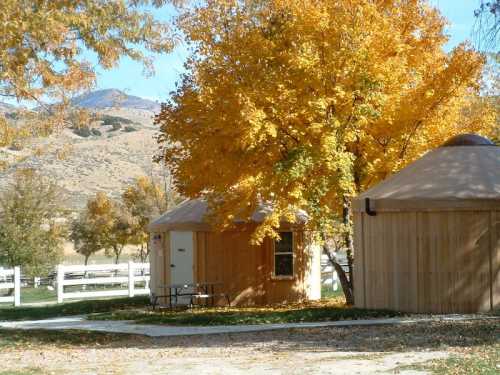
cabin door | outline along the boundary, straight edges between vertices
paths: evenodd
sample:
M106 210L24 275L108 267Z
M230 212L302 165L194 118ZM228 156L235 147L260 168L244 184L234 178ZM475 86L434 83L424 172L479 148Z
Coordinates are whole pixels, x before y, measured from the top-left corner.
M193 232L177 231L172 231L170 238L170 250L171 284L192 284L194 280L193 279L194 259L193 254Z

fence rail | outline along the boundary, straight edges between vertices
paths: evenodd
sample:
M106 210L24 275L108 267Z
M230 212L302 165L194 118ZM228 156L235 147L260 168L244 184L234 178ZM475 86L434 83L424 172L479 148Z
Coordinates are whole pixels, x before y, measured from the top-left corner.
M0 303L13 303L15 307L20 305L20 294L21 286L20 267L15 267L12 269L0 269L0 290L9 290L12 295L4 296L0 296Z
M117 296L125 296L132 297L136 295L147 295L150 293L149 284L150 279L149 272L149 263L135 263L131 262L120 264L94 265L84 266L71 266L59 265L57 268L57 299L58 303L62 303L66 299L76 299ZM102 285L111 286L115 285L119 287L126 285L127 289L120 288L110 290L88 291L86 290L69 292L65 290L64 286L81 286L84 288L89 285ZM144 283L144 287L136 287L136 283ZM117 275L127 271L127 275Z
M326 286L331 287L333 291L337 291L341 288L339 278L337 272L328 258L325 254L322 254L321 259L321 281L322 285ZM349 269L347 265L347 258L342 256L337 260L342 264L340 264L344 271L344 272L349 273Z

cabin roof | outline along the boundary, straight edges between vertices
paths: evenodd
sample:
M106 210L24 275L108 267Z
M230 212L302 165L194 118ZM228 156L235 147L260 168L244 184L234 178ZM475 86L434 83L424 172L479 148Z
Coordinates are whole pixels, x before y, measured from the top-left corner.
M500 147L490 144L470 144L464 145L447 142L443 146L429 152L421 158L379 184L359 195L354 201L354 205L359 208L367 197L376 206L385 201L391 201L394 207L407 201L418 202L439 201L444 205L446 201L450 202L469 201L495 201L500 204Z
M211 229L206 219L208 204L204 199L191 199L183 202L173 209L168 211L149 224L148 228L150 232L159 231L176 230L204 230ZM262 222L266 216L272 212L272 208L268 205L261 205L253 214L251 218L251 222L258 223ZM306 223L308 219L306 212L302 210L297 210L296 215L296 222L300 224ZM243 220L235 220L236 223L243 223Z

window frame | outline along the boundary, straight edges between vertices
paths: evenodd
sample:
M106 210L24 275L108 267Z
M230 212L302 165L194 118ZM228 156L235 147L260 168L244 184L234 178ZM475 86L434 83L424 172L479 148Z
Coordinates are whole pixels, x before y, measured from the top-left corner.
M275 239L272 240L273 246L273 267L272 278L276 280L293 280L295 277L295 237L294 232L290 230L288 231L284 230L279 232L281 238L282 233L291 233L291 251L288 252L278 251L277 252L276 245L277 240ZM292 273L288 275L276 275L276 255L291 255L292 259Z

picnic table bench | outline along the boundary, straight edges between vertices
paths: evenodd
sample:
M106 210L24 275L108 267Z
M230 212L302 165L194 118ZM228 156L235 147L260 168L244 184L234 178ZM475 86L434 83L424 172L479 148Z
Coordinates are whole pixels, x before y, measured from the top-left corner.
M221 282L204 282L200 283L172 284L158 286L160 289L164 289L166 293L160 294L151 293L151 302L153 310L159 305L159 298L168 298L168 305L170 309L178 305L179 297L184 297L189 298L189 307L192 308L197 300L205 300L205 306L208 306L209 301L211 306L215 306L215 297L222 297L227 301L228 307L230 304L230 298L227 293L219 292L215 292L215 287L223 285Z

